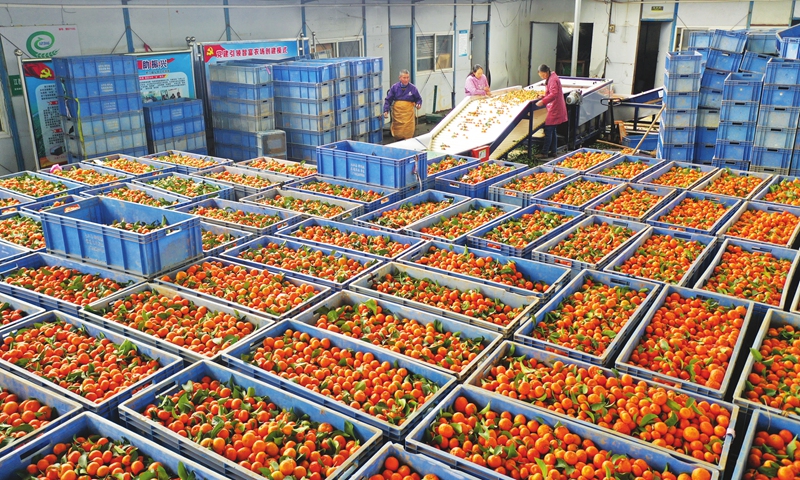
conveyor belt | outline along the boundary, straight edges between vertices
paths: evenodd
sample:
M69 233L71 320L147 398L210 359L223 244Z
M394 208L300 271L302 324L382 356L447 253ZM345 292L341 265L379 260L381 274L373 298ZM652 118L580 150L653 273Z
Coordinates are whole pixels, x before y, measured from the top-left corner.
M499 159L507 153L512 150L521 142L526 139L529 131L529 120L522 120L502 142L490 155L490 159ZM534 124L531 130L536 131L544 124L546 116L546 110L541 109L534 111Z

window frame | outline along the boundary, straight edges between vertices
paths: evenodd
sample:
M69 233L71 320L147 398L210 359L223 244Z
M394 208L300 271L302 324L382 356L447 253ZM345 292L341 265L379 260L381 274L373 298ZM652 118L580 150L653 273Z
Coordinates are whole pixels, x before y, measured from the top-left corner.
M351 36L349 37L327 38L318 40L314 46L314 55L318 54L317 46L331 44L333 47L332 53L334 55L328 58L340 58L340 43L349 42L358 42L359 54L357 57L365 57L364 46L364 39L360 36Z
M455 61L454 57L455 49L455 36L452 31L445 33L437 33L417 34L414 39L414 62L417 74L428 74L436 72L453 72ZM420 37L433 37L433 55L432 59L433 69L419 69L419 59L427 59L432 57L419 57L418 42ZM446 52L437 52L439 37L450 37L450 66L446 68L440 69L437 68L438 55Z

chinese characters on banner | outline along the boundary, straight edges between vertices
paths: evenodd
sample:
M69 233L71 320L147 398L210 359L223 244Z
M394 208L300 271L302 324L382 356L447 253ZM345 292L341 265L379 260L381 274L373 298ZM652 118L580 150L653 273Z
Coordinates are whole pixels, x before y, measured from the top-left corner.
M59 111L55 79L51 66L52 61L43 61L23 62L23 80L26 86L28 107L30 112L32 122L36 155L40 168L46 168L58 163L65 163L67 159L64 134L62 127Z
M134 54L138 60L138 66L140 85L140 89L144 103L148 103L179 98L195 98L195 86L191 51L187 50L179 52L147 53Z

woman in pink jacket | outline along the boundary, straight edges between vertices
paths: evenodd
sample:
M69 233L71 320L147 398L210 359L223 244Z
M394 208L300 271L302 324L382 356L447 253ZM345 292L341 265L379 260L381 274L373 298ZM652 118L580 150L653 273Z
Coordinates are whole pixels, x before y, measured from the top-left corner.
M542 64L538 68L538 73L541 79L545 80L546 91L544 97L535 104L540 107L546 106L547 112L544 129L545 135L544 146L542 152L547 158L552 158L556 156L557 146L557 127L568 120L565 100L561 83L559 77L554 73L550 69L547 65Z
M481 65L477 64L473 66L471 74L467 77L465 85L465 94L468 96L487 96L491 95L489 84Z

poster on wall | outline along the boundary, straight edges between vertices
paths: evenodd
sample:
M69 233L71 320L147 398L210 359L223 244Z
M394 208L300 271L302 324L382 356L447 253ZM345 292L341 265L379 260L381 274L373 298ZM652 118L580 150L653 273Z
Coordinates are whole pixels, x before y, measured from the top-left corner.
M191 49L181 51L137 53L132 55L137 57L140 85L140 89L144 103L149 103L179 98L195 98L196 94Z
M287 40L255 41L244 41L213 43L201 43L197 45L203 67L202 71L208 87L209 76L208 66L217 63L236 60L268 60L277 62L294 58L299 55L298 41L294 39Z
M68 159L64 142L64 135L60 119L55 80L50 60L27 60L22 62L23 78L25 89L25 99L33 135L33 142L39 168L47 168L55 164L66 163Z

